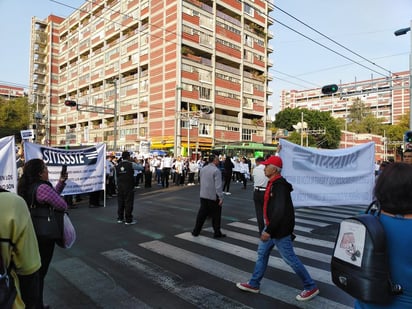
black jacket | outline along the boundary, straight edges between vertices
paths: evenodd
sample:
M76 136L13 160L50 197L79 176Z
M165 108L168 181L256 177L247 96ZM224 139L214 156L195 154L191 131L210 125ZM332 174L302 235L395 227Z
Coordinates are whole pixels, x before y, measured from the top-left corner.
M266 212L267 216L269 219L269 224L266 229L266 232L270 234L272 238L282 238L286 236L291 235L294 229L295 221L294 208L291 197L291 191L293 191L292 185L286 181L287 180L282 177L274 181L270 189L270 194Z

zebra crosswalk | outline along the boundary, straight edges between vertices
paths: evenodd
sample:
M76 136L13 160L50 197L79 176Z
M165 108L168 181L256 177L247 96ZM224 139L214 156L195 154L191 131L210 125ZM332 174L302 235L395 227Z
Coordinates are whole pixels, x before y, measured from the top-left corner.
M151 240L137 244L139 248L157 256L156 260L165 259L171 263L179 263L196 271L219 279L233 285L233 291L229 293L194 282L187 282L170 268L158 265L154 261L122 248L111 249L100 253L109 263L118 264L126 268L131 274L136 273L166 293L170 293L196 308L261 308L249 303L242 303L242 297L235 297L246 292L236 291L235 283L249 280L257 256L256 249L258 238L256 218L241 222L236 221L222 226L226 237L221 239L214 239L212 228L205 228L199 237L193 237L190 232L183 232L164 239ZM281 259L276 250L271 253L268 265L271 273L261 281L260 294L277 304L287 304L288 308L340 308L344 309L353 307L353 300L332 284L329 264L334 244L335 233L313 233L319 229L327 229L339 222L344 218L361 212L364 207L332 207L296 208L296 237L294 244L296 254L301 258L307 269L320 288L320 295L307 302L299 302L294 297L301 292L301 284L291 268ZM73 257L58 262L55 266L56 271L74 285L78 286L98 308L152 308L152 304L137 297L118 284L108 275L91 267L79 258ZM79 273L88 273L87 280L79 280ZM283 308L279 305L270 308ZM99 286L94 285L99 281Z

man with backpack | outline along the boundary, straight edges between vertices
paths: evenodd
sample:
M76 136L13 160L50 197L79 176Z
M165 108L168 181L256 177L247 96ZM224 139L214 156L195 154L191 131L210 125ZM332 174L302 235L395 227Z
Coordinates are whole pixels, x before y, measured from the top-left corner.
M22 308L33 309L35 308L39 294L39 271L41 264L39 251L36 237L28 208L24 199L14 193L1 191L0 196L0 273L0 308L5 309L11 308L18 309Z

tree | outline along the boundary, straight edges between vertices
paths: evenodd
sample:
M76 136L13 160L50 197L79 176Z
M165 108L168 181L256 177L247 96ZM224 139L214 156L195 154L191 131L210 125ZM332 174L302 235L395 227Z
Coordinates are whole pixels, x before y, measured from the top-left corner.
M309 146L330 149L334 149L338 148L340 140L340 134L341 136L339 121L333 118L330 114L330 112L324 112L316 110L301 109L295 108L296 109L287 108L276 114L274 125L278 128L285 129L289 131L294 131L293 125L295 125L301 121L303 112L303 119L308 125L308 131L324 130L326 132L319 134L309 134L307 137ZM300 144L301 134L295 131L289 136L288 140L297 144Z
M20 132L20 130L27 129L32 121L33 113L32 108L28 102L28 100L25 96L24 98L19 98L8 100L0 97L0 137L16 134Z
M383 118L376 118L372 113L370 107L368 107L360 100L362 99L357 98L350 108L349 112L348 123L347 127L349 131L357 133L366 133L373 134L382 135L383 131L382 127L383 125Z
M384 125L382 126L383 134L389 141L402 141L405 131L409 130L409 114L403 114L403 115L399 117L398 122L396 125Z

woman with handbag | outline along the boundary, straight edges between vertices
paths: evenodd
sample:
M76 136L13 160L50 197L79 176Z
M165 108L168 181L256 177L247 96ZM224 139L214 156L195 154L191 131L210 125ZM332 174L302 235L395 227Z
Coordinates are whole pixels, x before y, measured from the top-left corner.
M33 159L26 162L23 168L23 174L18 183L18 194L23 197L30 208L32 218L37 238L41 260L40 277L39 301L36 309L47 309L50 307L43 304L43 299L44 279L47 273L53 254L56 241L62 240L63 226L63 215L68 206L65 200L60 195L64 188L67 177L67 172L62 172L59 181L54 189L49 180L48 169L45 163L40 159ZM52 227L51 222L55 224Z

